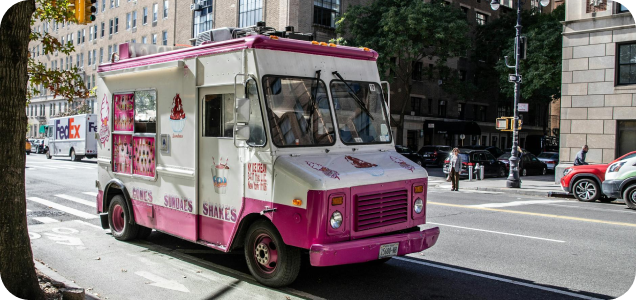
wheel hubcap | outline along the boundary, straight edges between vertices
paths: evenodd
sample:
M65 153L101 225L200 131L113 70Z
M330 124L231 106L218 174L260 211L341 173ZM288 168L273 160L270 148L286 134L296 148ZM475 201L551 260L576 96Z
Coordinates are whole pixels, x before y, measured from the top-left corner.
M124 214L123 208L119 205L116 205L113 210L112 217L111 215L113 227L112 229L116 232L119 233L123 231L125 223Z
M578 184L577 185L575 191L578 197L585 200L589 200L593 198L596 194L596 188L589 182L585 181Z
M254 255L257 265L262 272L267 273L271 273L275 271L277 266L278 254L277 247L269 235L265 234L260 234L257 238L255 242L254 251Z

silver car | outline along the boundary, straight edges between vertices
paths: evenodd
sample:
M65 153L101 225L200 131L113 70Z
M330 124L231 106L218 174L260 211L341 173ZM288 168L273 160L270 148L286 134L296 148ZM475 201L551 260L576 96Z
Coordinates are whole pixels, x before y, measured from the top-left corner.
M548 169L554 171L559 162L559 153L555 152L543 152L537 157L538 159L546 164Z

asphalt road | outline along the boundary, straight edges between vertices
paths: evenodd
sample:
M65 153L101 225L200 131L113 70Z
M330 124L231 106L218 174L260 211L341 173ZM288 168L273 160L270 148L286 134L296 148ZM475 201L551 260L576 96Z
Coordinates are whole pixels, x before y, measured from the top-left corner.
M429 190L426 227L440 226L440 238L434 247L421 253L393 259L383 265L365 264L320 268L311 267L306 261L297 280L287 288L276 290L260 286L249 275L242 252L225 254L154 231L148 240L126 243L117 241L99 227L99 220L95 214L95 184L97 164L94 159L74 163L67 159L46 160L44 155L27 156L26 182L28 223L35 257L103 299L278 299L297 298L360 299L567 299L614 298L624 294L633 283L636 273L636 212L620 204L582 203L573 200L510 195L495 192Z

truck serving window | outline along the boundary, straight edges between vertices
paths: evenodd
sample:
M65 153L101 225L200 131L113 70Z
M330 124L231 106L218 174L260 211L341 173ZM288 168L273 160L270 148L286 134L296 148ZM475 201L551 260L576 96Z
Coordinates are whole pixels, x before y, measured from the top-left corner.
M146 90L142 91L135 91L135 99L134 108L135 112L134 119L134 128L136 133L156 133L156 91L152 90Z
M204 115L204 137L233 137L234 114L233 110L234 100L234 93L231 94L215 94L205 95L203 99Z
M391 141L382 92L379 85L375 83L349 81L345 82L338 80L333 80L330 86L335 109L336 117L341 139L344 144L352 144L390 143Z
M335 141L335 133L330 108L330 104L324 82L318 79L277 76L263 76L265 99L273 143L279 147L308 146L333 145Z

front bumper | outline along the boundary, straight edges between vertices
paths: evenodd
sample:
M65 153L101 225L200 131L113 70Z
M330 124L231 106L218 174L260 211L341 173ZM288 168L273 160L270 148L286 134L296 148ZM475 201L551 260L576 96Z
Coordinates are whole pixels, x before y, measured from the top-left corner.
M310 262L312 266L330 266L365 262L379 259L380 245L395 243L399 243L398 252L397 256L402 256L408 254L422 251L433 246L436 242L440 232L439 228L435 227L421 231L408 233L404 233L386 236L376 237L331 244L315 244L310 247Z
M602 193L608 197L613 198L622 199L622 196L620 188L622 183L623 183L623 180L605 180L602 184Z

